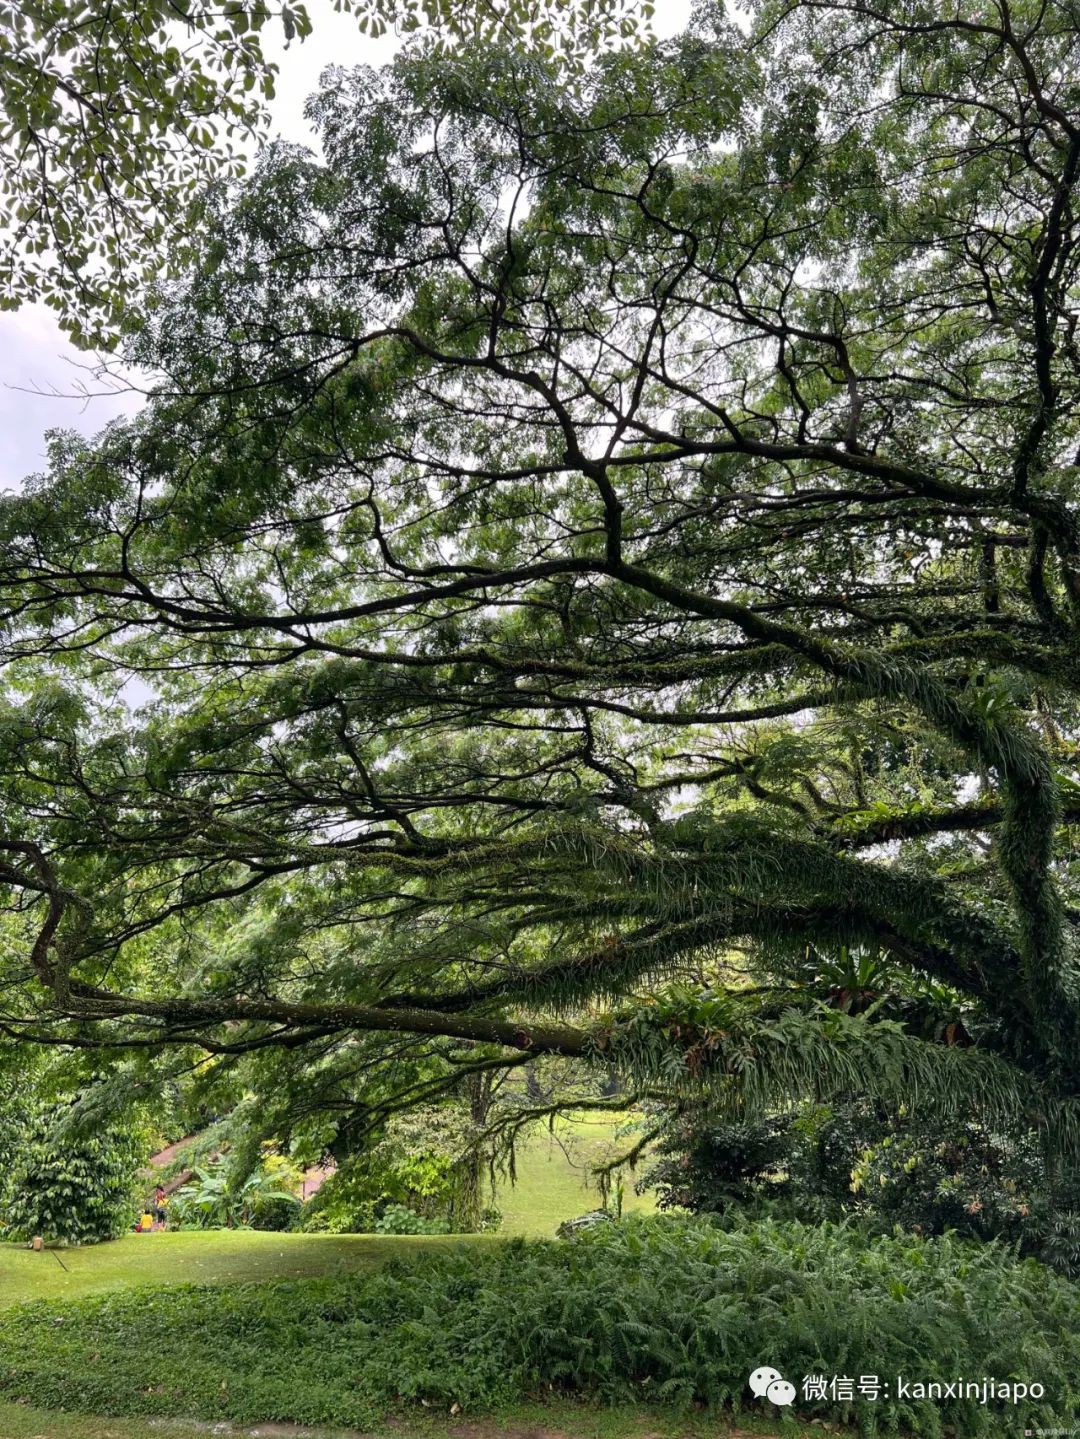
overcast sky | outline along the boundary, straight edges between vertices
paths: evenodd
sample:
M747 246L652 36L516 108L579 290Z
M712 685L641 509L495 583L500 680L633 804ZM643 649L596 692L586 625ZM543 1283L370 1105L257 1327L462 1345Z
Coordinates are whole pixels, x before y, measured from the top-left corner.
M84 382L92 389L98 388L86 371L90 358L66 343L51 312L42 306L27 306L15 313L0 313L0 491L16 488L25 476L43 468L44 434L51 428L73 428L92 435L115 416L137 407L133 396L99 395L87 401L69 396ZM303 116L304 99L316 88L319 75L328 64L386 64L399 44L392 32L375 42L359 34L355 18L334 12L329 0L308 0L315 31L303 44L294 44L286 51L277 33L264 39L266 51L280 66L277 95L272 106L273 134L295 141L312 144L313 138ZM686 24L690 0L668 0L657 6L656 30L673 34Z

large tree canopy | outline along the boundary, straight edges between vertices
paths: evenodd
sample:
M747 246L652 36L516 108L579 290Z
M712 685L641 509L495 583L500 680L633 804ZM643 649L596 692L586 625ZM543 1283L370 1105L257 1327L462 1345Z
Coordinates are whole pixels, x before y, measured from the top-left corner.
M734 1098L863 1087L1023 1114L1058 1135L1074 1137L1080 1002L1077 985L1076 744L1080 641L1078 230L1080 16L1073 5L964 0L946 16L925 0L821 1L764 7L747 37L706 5L680 40L606 57L573 95L545 60L499 49L330 76L313 103L326 158L278 147L236 196L221 198L190 278L160 292L134 356L164 376L154 404L92 445L57 436L49 471L3 505L0 573L13 692L0 731L7 927L4 1032L31 1042L292 1052L369 1054L468 1041L474 1066L550 1051L621 1066L641 1084L713 1083ZM701 1000L630 1001L739 951L760 980ZM868 1007L837 974L838 955L876 955L880 992Z
M0 6L0 308L14 308L28 299L45 299L78 343L113 344L142 285L180 261L200 190L209 177L240 173L244 158L232 137L251 137L263 129L278 67L266 58L262 38L268 19L281 24L287 41L311 33L311 20L303 4L282 0L252 5L237 0L37 0ZM652 6L632 0L577 0L569 7L544 0L511 0L494 8L480 0L335 0L335 8L356 12L357 34L379 35L393 22L402 32L432 34L452 43L514 33L565 59L579 60L592 44L619 41L647 22Z

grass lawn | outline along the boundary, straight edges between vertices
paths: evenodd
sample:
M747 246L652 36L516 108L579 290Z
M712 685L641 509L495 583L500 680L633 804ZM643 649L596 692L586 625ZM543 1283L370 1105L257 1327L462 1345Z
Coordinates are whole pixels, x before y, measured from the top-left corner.
M414 1237L293 1235L244 1231L190 1231L126 1236L112 1243L72 1250L33 1252L15 1245L0 1245L0 1306L29 1299L70 1299L97 1292L141 1286L163 1286L181 1283L222 1284L335 1275L370 1269L396 1256L455 1243L493 1243L493 1237Z
M79 1249L34 1253L21 1246L0 1244L0 1306L31 1299L64 1300L112 1290L191 1283L228 1285L262 1280L318 1277L365 1271L396 1257L459 1244L488 1245L499 1242L498 1236L422 1237L294 1235L245 1231L178 1231L161 1234L129 1235L113 1243ZM617 1152L610 1115L588 1113L531 1137L519 1146L516 1185L502 1183L495 1202L504 1215L504 1235L551 1236L560 1222L597 1206L600 1200L588 1170ZM394 1420L385 1433L393 1439L603 1439L696 1439L696 1435L765 1434L768 1430L718 1428L716 1421L677 1421L635 1409L611 1410L563 1403L513 1412L479 1425L418 1414ZM55 1413L0 1401L0 1439L192 1439L211 1432L266 1436L302 1433L268 1426L231 1431L168 1420L125 1419ZM653 1210L653 1198L625 1193L626 1210ZM336 1439L345 1431L305 1430L305 1439Z
M551 1236L562 1221L599 1206L599 1196L589 1170L628 1149L633 1140L617 1141L614 1137L615 1126L610 1115L601 1111L585 1112L576 1119L560 1121L552 1135L546 1131L532 1136L518 1147L516 1186L502 1184L494 1201L503 1214L503 1234L537 1237ZM628 1184L623 1195L624 1212L653 1212L657 1206L653 1194L637 1195Z
M498 1236L450 1238L301 1235L240 1231L179 1231L160 1234L128 1235L113 1243L84 1248L34 1253L21 1246L0 1244L0 1306L35 1298L63 1300L113 1289L183 1283L221 1284L334 1275L365 1270L404 1254L455 1243L489 1244ZM589 1168L618 1152L609 1115L587 1113L577 1119L561 1123L553 1136L546 1131L528 1138L519 1148L516 1186L502 1183L495 1202L504 1215L503 1235L551 1236L560 1222L597 1206L599 1198L589 1181ZM626 1210L652 1210L656 1205L651 1196L639 1196L628 1190L623 1201Z

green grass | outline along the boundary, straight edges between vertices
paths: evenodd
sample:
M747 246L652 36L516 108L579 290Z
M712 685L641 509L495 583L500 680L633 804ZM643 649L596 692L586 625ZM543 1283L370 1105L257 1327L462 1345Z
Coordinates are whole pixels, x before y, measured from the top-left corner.
M156 1421L151 1425L148 1421L104 1418L96 1416L57 1414L23 1406L0 1403L0 1439L208 1439L208 1425L197 1426L179 1421ZM311 1430L304 1439L337 1439L346 1431L334 1430ZM229 1431L215 1430L218 1437ZM407 1439L406 1435L399 1435L399 1439Z
M158 1423L151 1427L147 1422L104 1418L97 1416L60 1415L23 1406L0 1403L0 1439L205 1439L206 1429L178 1423L165 1425Z
M615 1126L609 1114L588 1111L573 1120L561 1120L553 1135L546 1131L532 1136L518 1147L516 1186L500 1185L495 1202L503 1215L503 1234L530 1237L550 1237L561 1222L599 1206L599 1195L589 1170L626 1150L632 1140L618 1141L614 1138ZM652 1213L656 1208L653 1194L637 1195L628 1184L623 1197L624 1212Z
M364 1236L284 1235L246 1231L188 1232L127 1236L113 1243L82 1249L34 1253L20 1246L0 1244L0 1306L32 1299L65 1300L113 1290L192 1283L229 1285L255 1281L331 1276L366 1271L398 1258L460 1243L487 1245L496 1237L443 1238ZM560 1222L597 1206L599 1197L588 1170L618 1151L609 1116L587 1113L572 1121L559 1122L555 1134L539 1133L519 1145L516 1185L501 1184L495 1201L504 1215L504 1235L551 1236ZM178 1422L52 1414L26 1405L0 1403L0 1439L195 1439L207 1431ZM539 1429L554 1428L573 1439L617 1439L641 1433L640 1410L586 1410L565 1405L508 1416L492 1434L508 1434L520 1422L531 1436ZM409 1439L415 1434L441 1439L438 1419L393 1424L392 1439ZM648 1416L643 1428L656 1439L696 1434L694 1427ZM627 1192L624 1202L626 1210L652 1211L654 1199ZM311 1431L311 1439L331 1439L338 1431ZM715 1422L701 1433L718 1434Z
M298 1235L239 1231L179 1231L160 1234L128 1235L115 1242L86 1248L34 1253L21 1246L0 1244L0 1305L36 1298L63 1300L115 1289L185 1283L223 1284L339 1275L371 1269L393 1258L452 1243L492 1243L494 1236L443 1239L414 1237ZM553 1136L545 1131L529 1138L519 1148L516 1187L503 1182L495 1200L504 1217L504 1236L550 1237L560 1222L597 1206L598 1192L589 1183L589 1168L618 1152L610 1116L588 1113L575 1120L561 1123ZM652 1197L625 1193L625 1210L650 1212L655 1206Z
M65 1300L111 1290L190 1283L231 1285L236 1283L339 1275L373 1269L392 1258L458 1243L492 1243L492 1237L414 1237L293 1235L244 1231L190 1231L126 1236L112 1243L79 1249L35 1252L14 1245L0 1245L0 1306L31 1299Z
M875 1404L825 1399L810 1406L833 1423L858 1420L867 1435L907 1426L925 1438L997 1436L1006 1424L1049 1427L1075 1416L1080 1399L1080 1288L1000 1247L939 1238L876 1236L856 1227L757 1220L722 1230L701 1222L652 1220L604 1228L569 1244L517 1240L428 1248L421 1257L358 1276L111 1293L60 1306L40 1303L0 1311L0 1391L7 1400L62 1411L254 1425L266 1421L376 1429L407 1405L412 1416L460 1411L483 1422L504 1407L573 1394L613 1404L661 1404L674 1421L700 1401L717 1413L761 1412L747 1396L746 1377L766 1353L786 1375L878 1373L947 1381L960 1375L1011 1376L1044 1386L1036 1398L984 1408L961 1393L928 1402L886 1390Z

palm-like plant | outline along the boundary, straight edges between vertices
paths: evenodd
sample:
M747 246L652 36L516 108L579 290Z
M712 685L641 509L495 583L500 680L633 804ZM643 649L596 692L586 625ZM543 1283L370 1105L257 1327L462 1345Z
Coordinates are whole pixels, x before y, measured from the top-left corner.
M219 1159L204 1166L197 1166L192 1170L193 1178L178 1191L175 1198L177 1216L180 1222L200 1228L229 1228L244 1227L250 1224L257 1206L272 1202L301 1203L298 1196L282 1185L281 1177L262 1166L240 1179L236 1178L225 1160Z

